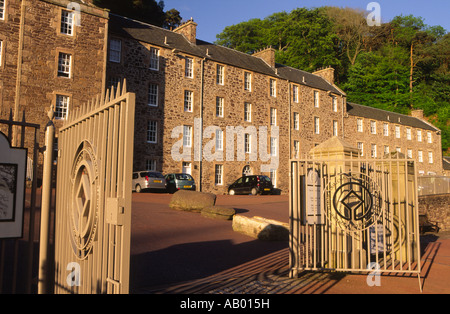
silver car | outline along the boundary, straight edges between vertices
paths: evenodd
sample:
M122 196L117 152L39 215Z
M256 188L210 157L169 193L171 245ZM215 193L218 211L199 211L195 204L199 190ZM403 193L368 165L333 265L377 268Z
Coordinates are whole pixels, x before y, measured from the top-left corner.
M140 172L134 172L132 178L133 178L132 183L132 189L138 193L142 192L143 190L154 189L161 189L166 190L166 181L164 177L161 173L153 171L142 171Z

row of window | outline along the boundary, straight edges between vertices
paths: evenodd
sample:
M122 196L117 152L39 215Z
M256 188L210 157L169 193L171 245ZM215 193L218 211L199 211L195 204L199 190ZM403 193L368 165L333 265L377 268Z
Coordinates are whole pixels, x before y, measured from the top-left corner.
M370 155L373 158L377 158L377 144L371 144L371 148ZM357 145L358 149L360 152L361 156L364 156L364 143L362 142L358 142ZM422 150L417 151L417 160L420 162L424 162L424 155ZM428 161L431 165L434 162L433 153L434 152L429 151L428 154ZM411 149L407 149L407 158L413 159L413 150ZM390 148L388 145L384 145L384 154L389 154L390 152ZM401 149L400 147L396 147L396 151L401 153Z
M357 132L361 132L360 133L364 132L364 128L363 119L359 118L357 120ZM375 121L370 121L370 134L377 134L377 122ZM389 124L387 123L383 123L383 134L384 136L388 136L390 135L390 131ZM394 130L396 139L397 138L401 138L401 128L399 125L395 125ZM412 130L410 127L406 127L406 139L408 140L412 140ZM422 142L423 141L423 137L422 130L417 130L417 135L416 137L418 142ZM431 144L433 141L432 136L432 132L428 131L427 134L427 142Z
M122 41L118 39L110 39L109 61L120 64L121 60ZM149 68L152 70L159 70L159 49L150 46L150 64ZM185 78L194 78L194 59L189 57L185 57ZM216 84L221 85L225 85L225 66L218 64L216 67ZM252 73L244 71L244 90L252 92ZM271 97L277 97L277 83L276 79L269 79L269 91ZM299 85L293 85L293 100L295 103L299 103ZM319 91L314 91L314 106L318 108L320 107L320 102ZM332 107L334 112L338 112L338 101L336 96L333 96Z
M147 134L147 142L151 144L156 144L158 141L158 122L153 120L148 121ZM193 127L189 125L183 125L183 146L188 148L192 147L193 131ZM223 132L220 128L215 131L215 151L223 151L224 147L224 141ZM244 152L249 154L252 153L252 134L246 133L244 135ZM270 153L273 157L277 155L278 142L276 137L270 137Z

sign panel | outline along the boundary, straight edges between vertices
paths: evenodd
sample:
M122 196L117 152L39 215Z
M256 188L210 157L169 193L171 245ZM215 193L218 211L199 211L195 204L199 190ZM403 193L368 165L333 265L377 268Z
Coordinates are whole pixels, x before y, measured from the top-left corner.
M21 238L23 233L23 215L25 191L25 181L26 167L27 149L12 148L8 140L4 134L0 131L0 149L1 153L0 158L0 238Z
M306 218L307 224L311 225L316 224L324 224L321 205L321 183L320 174L317 169L309 169L306 178Z

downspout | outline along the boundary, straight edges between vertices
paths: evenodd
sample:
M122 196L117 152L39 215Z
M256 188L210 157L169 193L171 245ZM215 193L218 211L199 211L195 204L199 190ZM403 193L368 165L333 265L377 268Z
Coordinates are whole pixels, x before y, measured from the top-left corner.
M202 190L202 172L203 150L203 121L204 99L204 64L207 58L203 58L201 62L201 82L200 103L200 137L199 168L199 173L198 188L201 193Z
M289 137L289 155L288 160L292 158L292 137L291 139L292 133L291 126L292 114L291 110L292 112L291 91L291 83L289 79L288 82L288 92L289 116Z
M18 52L17 63L17 67L16 86L15 95L14 112L13 117L14 121L19 121L19 113L20 97L21 77L22 71L23 53L24 31L25 7L25 0L22 0L21 7L20 27L19 32ZM12 140L14 144L16 141L16 128L13 129L13 135Z

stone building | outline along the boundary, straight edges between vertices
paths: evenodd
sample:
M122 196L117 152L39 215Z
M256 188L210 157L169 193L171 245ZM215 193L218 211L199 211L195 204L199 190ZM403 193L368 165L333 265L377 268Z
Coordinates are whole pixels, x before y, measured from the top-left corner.
M111 14L110 19L109 56L107 68L107 80L112 87L125 77L129 89L137 94L135 146L135 170L149 169L165 172L190 172L202 190L217 193L226 193L226 187L244 173L262 174L269 175L283 194L288 190L288 162L290 158L299 158L316 146L333 136L338 136L359 147L364 158L373 151L368 158L380 158L388 150L399 150L419 161L418 166L420 173L442 173L440 131L419 117L410 117L359 105L347 103L345 93L334 84L334 69L328 68L310 73L275 63L275 50L270 47L250 55L202 41L196 38L196 23L192 20L171 31ZM363 133L357 130L357 123L363 123ZM396 138L397 127L400 127L401 137ZM386 126L389 130L387 134L382 132Z
M442 174L439 130L418 117L409 117L346 102L346 93L334 85L334 69L326 68L310 73L275 63L275 50L269 47L250 55L196 39L197 24L191 20L172 31L109 13L92 5L90 1L48 0L0 0L0 117L5 118L11 109L17 120L25 108L28 121L46 125L46 113L50 105L55 107L57 128L80 105L126 79L128 90L136 94L134 170L157 170L164 173L187 172L192 174L201 190L220 194L227 192L227 186L243 174L264 174L270 176L281 193L288 192L288 159L301 157L317 145L334 136L338 136L360 147L365 157L376 144L376 158L381 158L387 141L390 151L398 148L406 154L412 149L412 158L419 160L420 150L423 162L418 170L424 173ZM369 133L372 121L376 122L376 134ZM389 136L382 135L385 123L389 124ZM399 139L395 137L397 124L402 134ZM358 123L363 123L363 132L357 132ZM428 143L430 132L432 141Z
M48 0L43 1L35 0L0 0L0 118L7 118L11 110L16 121L21 119L24 110L27 121L41 124L41 144L43 140L45 126L48 122L47 113L51 105L55 107L56 126L60 127L67 116L78 106L86 102L104 90L107 46L108 12L91 5L88 1Z

